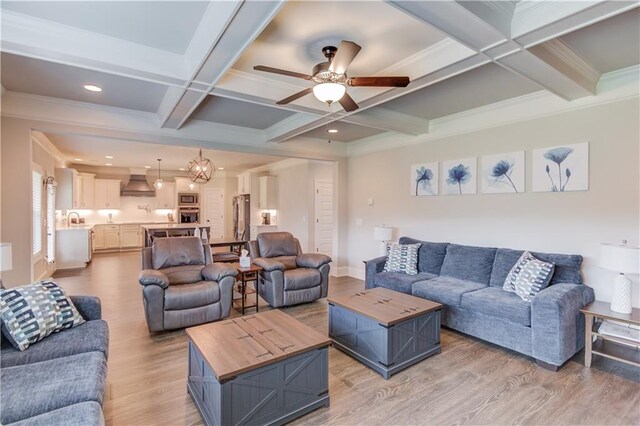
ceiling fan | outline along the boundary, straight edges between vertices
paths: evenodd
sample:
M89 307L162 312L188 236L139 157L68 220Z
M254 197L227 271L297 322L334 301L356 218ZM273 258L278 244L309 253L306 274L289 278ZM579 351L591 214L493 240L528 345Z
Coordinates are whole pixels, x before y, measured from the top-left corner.
M322 62L314 66L311 75L261 65L253 66L254 70L273 73L312 81L317 84L313 88L308 88L279 101L275 104L282 105L287 104L313 92L317 99L330 105L334 102L339 102L345 111L350 112L358 109L358 105L346 91L346 86L359 87L406 87L410 81L407 76L348 77L346 72L349 66L361 49L359 45L353 42L342 40L338 48L331 46L327 46L322 49L323 55L327 58L327 62Z

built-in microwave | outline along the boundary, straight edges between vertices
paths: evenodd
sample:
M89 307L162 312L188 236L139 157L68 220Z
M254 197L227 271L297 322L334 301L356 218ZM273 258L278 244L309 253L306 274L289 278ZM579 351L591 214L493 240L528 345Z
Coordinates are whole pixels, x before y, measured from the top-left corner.
M178 196L178 203L179 207L198 207L199 205L199 194L195 193L179 193Z

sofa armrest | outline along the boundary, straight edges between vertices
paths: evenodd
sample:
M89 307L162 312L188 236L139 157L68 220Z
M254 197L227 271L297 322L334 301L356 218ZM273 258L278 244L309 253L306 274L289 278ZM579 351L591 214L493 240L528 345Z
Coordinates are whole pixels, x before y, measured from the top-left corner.
M277 270L284 271L285 267L283 263L272 259L260 257L253 260L254 264L262 268L265 272L269 272Z
M232 267L222 263L210 263L203 268L201 272L204 279L210 281L220 282L223 278L228 277L235 277L238 273L236 269Z
M375 275L383 271L387 256L382 256L366 261L365 262L365 288L369 289L375 287Z
M153 285L159 286L164 289L165 289L170 285L168 277L163 273L157 270L147 269L140 272L139 277L139 283L144 286Z
M584 333L585 321L580 309L596 299L592 288L582 284L559 283L548 287L538 293L531 301L532 355L537 359L555 365L560 366L567 360L584 347Z
M98 297L90 296L69 296L71 300L77 309L80 314L84 319L88 321L101 319L101 302Z
M326 255L318 253L306 253L297 257L296 261L297 267L313 268L318 269L323 265L331 262L332 261L330 257Z

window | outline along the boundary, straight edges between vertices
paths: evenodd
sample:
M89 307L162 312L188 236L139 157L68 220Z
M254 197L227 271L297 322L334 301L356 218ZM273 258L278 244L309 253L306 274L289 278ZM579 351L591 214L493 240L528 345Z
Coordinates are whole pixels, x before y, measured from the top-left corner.
M42 192L43 187L42 182L42 172L35 164L32 173L32 210L33 214L32 231L32 254L35 256L42 256L42 226L43 222L42 199Z

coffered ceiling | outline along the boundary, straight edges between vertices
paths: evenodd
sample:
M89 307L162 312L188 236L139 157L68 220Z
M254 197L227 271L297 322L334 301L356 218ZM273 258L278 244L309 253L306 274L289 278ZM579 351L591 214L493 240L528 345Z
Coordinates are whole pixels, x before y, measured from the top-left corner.
M266 154L335 158L346 153L344 143L391 136L414 137L430 134L436 121L535 93L543 93L567 104L600 95L598 85L604 74L639 65L640 14L637 1L592 1L588 2L522 1L251 1L137 1L2 2L2 58L3 114L17 116L36 115L43 120L83 128L90 137L92 133L127 132L127 140L184 145ZM323 59L321 48L348 39L363 46L347 72L352 76L408 75L412 80L407 88L347 88L361 108L348 114L337 103L328 107L310 94L287 105L276 105L277 101L313 85L308 81L252 70L258 64L307 73ZM328 124L338 128L330 147L326 142ZM86 92L82 86L89 83L102 87L101 93Z

